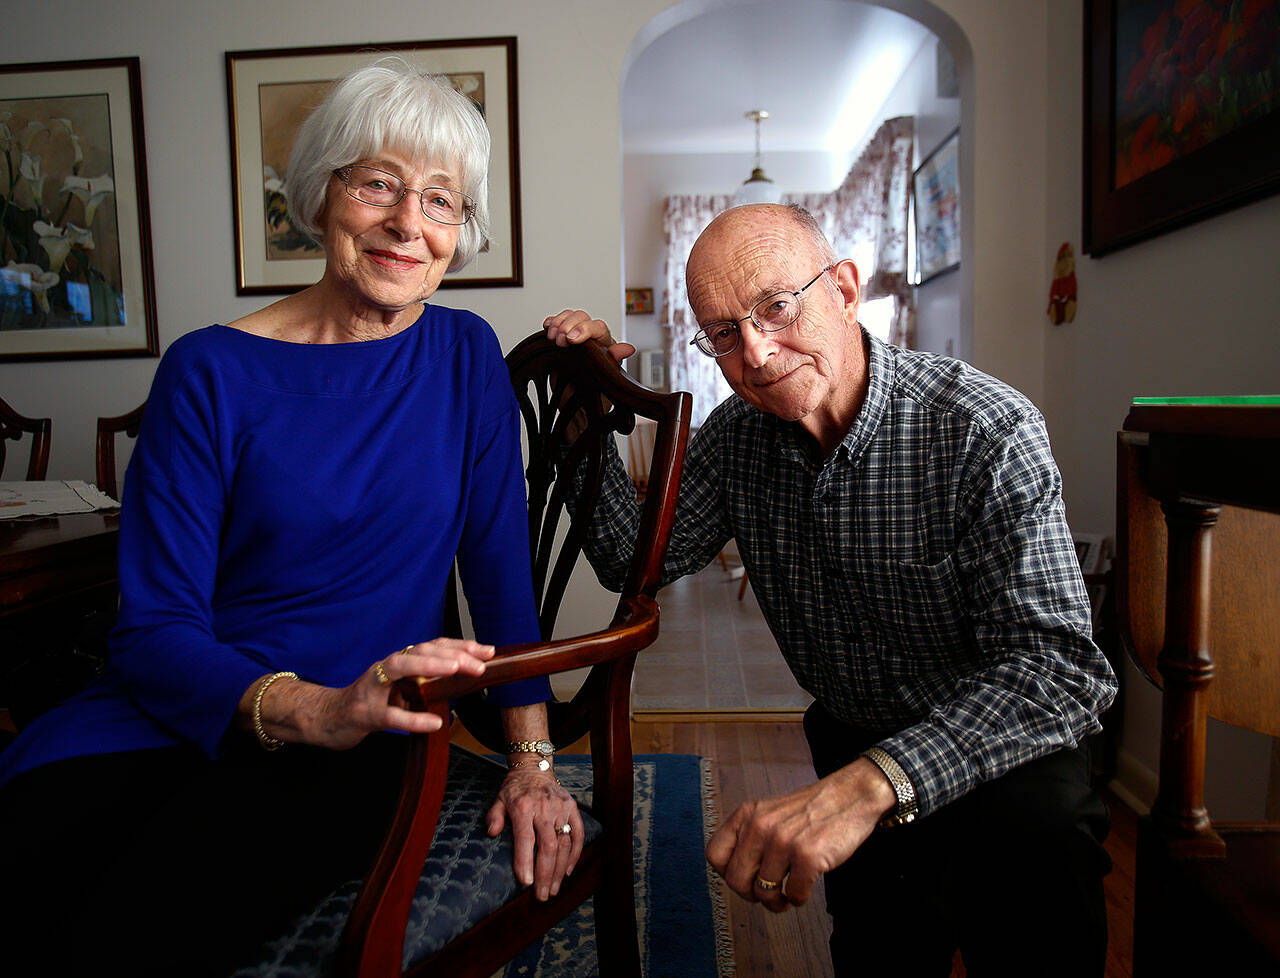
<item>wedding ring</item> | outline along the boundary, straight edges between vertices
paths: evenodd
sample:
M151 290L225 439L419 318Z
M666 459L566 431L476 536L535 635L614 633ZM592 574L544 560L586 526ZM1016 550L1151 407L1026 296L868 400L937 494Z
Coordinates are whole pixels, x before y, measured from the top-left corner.
M410 654L411 650L414 648L414 644L410 644L401 649L397 654Z
M754 882L757 887L763 891L770 892L778 889L781 883L766 880L757 875Z
M558 830L559 834L566 835L566 836L570 835L572 831L572 827L570 823L565 823L564 825L560 826Z
M374 674L378 681L382 686L386 686L390 685L392 681L385 671L382 662L380 661L374 664Z

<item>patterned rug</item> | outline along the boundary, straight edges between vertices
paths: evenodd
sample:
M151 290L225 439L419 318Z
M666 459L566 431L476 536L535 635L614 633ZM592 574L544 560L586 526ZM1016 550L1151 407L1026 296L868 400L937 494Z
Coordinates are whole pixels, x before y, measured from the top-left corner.
M704 856L705 841L718 822L709 760L693 755L649 754L635 756L635 867L637 915L643 971L646 978L727 978L733 974L733 951L719 881L710 871ZM508 978L595 978L598 974L592 909L590 900L510 964L503 973ZM556 770L561 782L583 802L587 799L590 781L590 759L582 755L561 755L556 757Z

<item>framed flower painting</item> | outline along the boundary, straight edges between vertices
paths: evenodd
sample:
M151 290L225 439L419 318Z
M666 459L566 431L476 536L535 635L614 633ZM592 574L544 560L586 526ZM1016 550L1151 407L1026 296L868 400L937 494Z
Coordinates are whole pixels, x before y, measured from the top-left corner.
M1088 0L1085 7L1084 252L1097 257L1280 191L1280 0Z
M45 360L158 355L158 346L138 58L0 65L0 360Z

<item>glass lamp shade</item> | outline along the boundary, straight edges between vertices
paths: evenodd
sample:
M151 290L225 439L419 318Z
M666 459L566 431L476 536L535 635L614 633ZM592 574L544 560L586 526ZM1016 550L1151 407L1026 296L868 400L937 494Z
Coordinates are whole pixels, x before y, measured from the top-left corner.
M735 205L770 203L780 203L782 193L778 185L766 176L762 168L756 167L749 178L738 189L735 194Z

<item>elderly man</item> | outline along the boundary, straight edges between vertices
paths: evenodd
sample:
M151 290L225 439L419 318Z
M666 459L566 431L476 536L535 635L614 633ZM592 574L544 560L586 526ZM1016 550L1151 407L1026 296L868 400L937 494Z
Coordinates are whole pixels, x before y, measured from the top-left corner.
M890 347L860 329L860 273L850 260L839 260L810 215L798 208L759 204L725 211L699 237L686 268L689 300L700 327L693 341L716 360L736 395L714 409L690 447L666 570L669 579L697 571L734 537L767 620L797 681L816 697L804 723L819 780L793 793L742 804L713 835L706 856L735 892L776 912L806 902L821 874L834 924L831 949L837 975L947 975L958 947L970 975L1102 976L1107 930L1101 881L1111 864L1101 843L1108 827L1106 808L1091 788L1085 739L1116 692L1113 672L1091 638L1090 617L1042 416L1019 392L957 360ZM619 588L627 557L623 526L635 518L634 492L615 461L605 508L594 518L589 556L604 585ZM632 351L582 311L566 311L546 321L547 334L560 343L600 340L620 359Z

